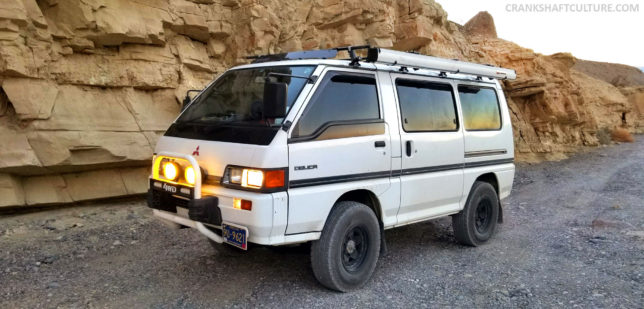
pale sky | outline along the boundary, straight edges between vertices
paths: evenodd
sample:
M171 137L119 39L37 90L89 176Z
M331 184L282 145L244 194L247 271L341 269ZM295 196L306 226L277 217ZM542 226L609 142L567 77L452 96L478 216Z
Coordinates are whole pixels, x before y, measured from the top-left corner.
M548 55L558 52L571 52L575 57L588 60L621 63L644 68L644 1L638 0L570 0L566 1L544 0L435 0L448 12L448 19L462 25L480 11L487 11L493 16L499 38L511 41L540 53ZM545 5L556 4L604 4L604 11L596 12L590 7L581 8L592 12L576 12L578 6L569 8L567 12L554 12L552 6L548 9ZM514 11L512 4L545 4L536 8L542 12L524 12L529 8L514 6ZM615 12L618 4L631 5L630 12ZM613 12L605 12L607 5L611 5ZM630 9L628 7L620 6L620 10ZM593 6L601 11L602 7Z

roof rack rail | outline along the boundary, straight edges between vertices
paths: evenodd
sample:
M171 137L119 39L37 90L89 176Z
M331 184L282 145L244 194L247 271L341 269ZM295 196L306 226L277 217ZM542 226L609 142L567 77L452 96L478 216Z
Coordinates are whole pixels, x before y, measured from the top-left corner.
M311 59L331 59L336 57L339 51L347 51L352 65L359 65L359 61L362 60L361 57L357 56L355 52L356 50L372 48L368 45L363 45L359 46L349 46L318 50L298 51L284 53L249 56L245 58L249 59L253 59L252 63L258 63L272 61L294 60Z
M392 64L396 65L435 70L447 73L457 73L468 74L480 77L487 77L497 79L507 79L512 80L516 79L516 72L513 70L493 66L435 57L418 54L378 48L369 48L366 60L367 62Z
M367 45L349 46L318 50L298 51L276 54L270 54L246 57L249 59L253 59L252 63L258 63L272 61L314 59L331 59L336 57L339 51L347 51L349 55L350 66L359 66L361 61L376 63L382 63L404 67L409 67L415 69L423 69L438 70L444 77L448 73L458 74L459 73L471 75L478 77L485 77L497 79L507 79L511 80L516 79L516 73L514 70L502 68L486 64L479 64L457 60L453 60L423 55L416 52L404 52L373 47ZM367 49L367 57L364 59L357 55L355 50Z

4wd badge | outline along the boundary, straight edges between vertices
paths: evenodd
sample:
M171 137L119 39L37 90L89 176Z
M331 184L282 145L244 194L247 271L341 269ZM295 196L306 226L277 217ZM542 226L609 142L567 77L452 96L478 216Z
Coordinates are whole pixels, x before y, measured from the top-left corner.
M175 193L177 192L177 188L175 186L167 185L165 182L162 187L164 190L168 192Z

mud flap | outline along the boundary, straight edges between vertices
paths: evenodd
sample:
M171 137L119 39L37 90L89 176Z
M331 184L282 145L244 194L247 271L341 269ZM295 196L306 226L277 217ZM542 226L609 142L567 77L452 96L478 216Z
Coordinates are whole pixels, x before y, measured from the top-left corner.
M501 201L499 199L499 213L497 222L502 224L504 222L503 219L503 209Z
M385 233L384 228L382 222L379 223L380 228L381 238L380 251L380 255L381 257L386 255L388 251L387 248L385 237Z

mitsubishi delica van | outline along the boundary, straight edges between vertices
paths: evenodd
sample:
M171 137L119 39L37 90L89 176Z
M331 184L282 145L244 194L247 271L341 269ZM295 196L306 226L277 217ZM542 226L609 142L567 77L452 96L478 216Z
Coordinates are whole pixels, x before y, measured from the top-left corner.
M502 217L501 200L510 194L515 169L512 128L508 108L499 80L517 78L514 70L364 46L253 56L253 63L232 68L220 76L185 104L184 109L157 144L150 178L148 202L155 216L174 226L195 228L209 239L215 248L242 251L253 245L278 246L311 242L311 263L314 275L323 286L339 291L347 291L363 286L373 273L379 256L385 247L384 230L451 215L456 242L477 247L490 239ZM350 54L346 60L338 59L338 52Z

